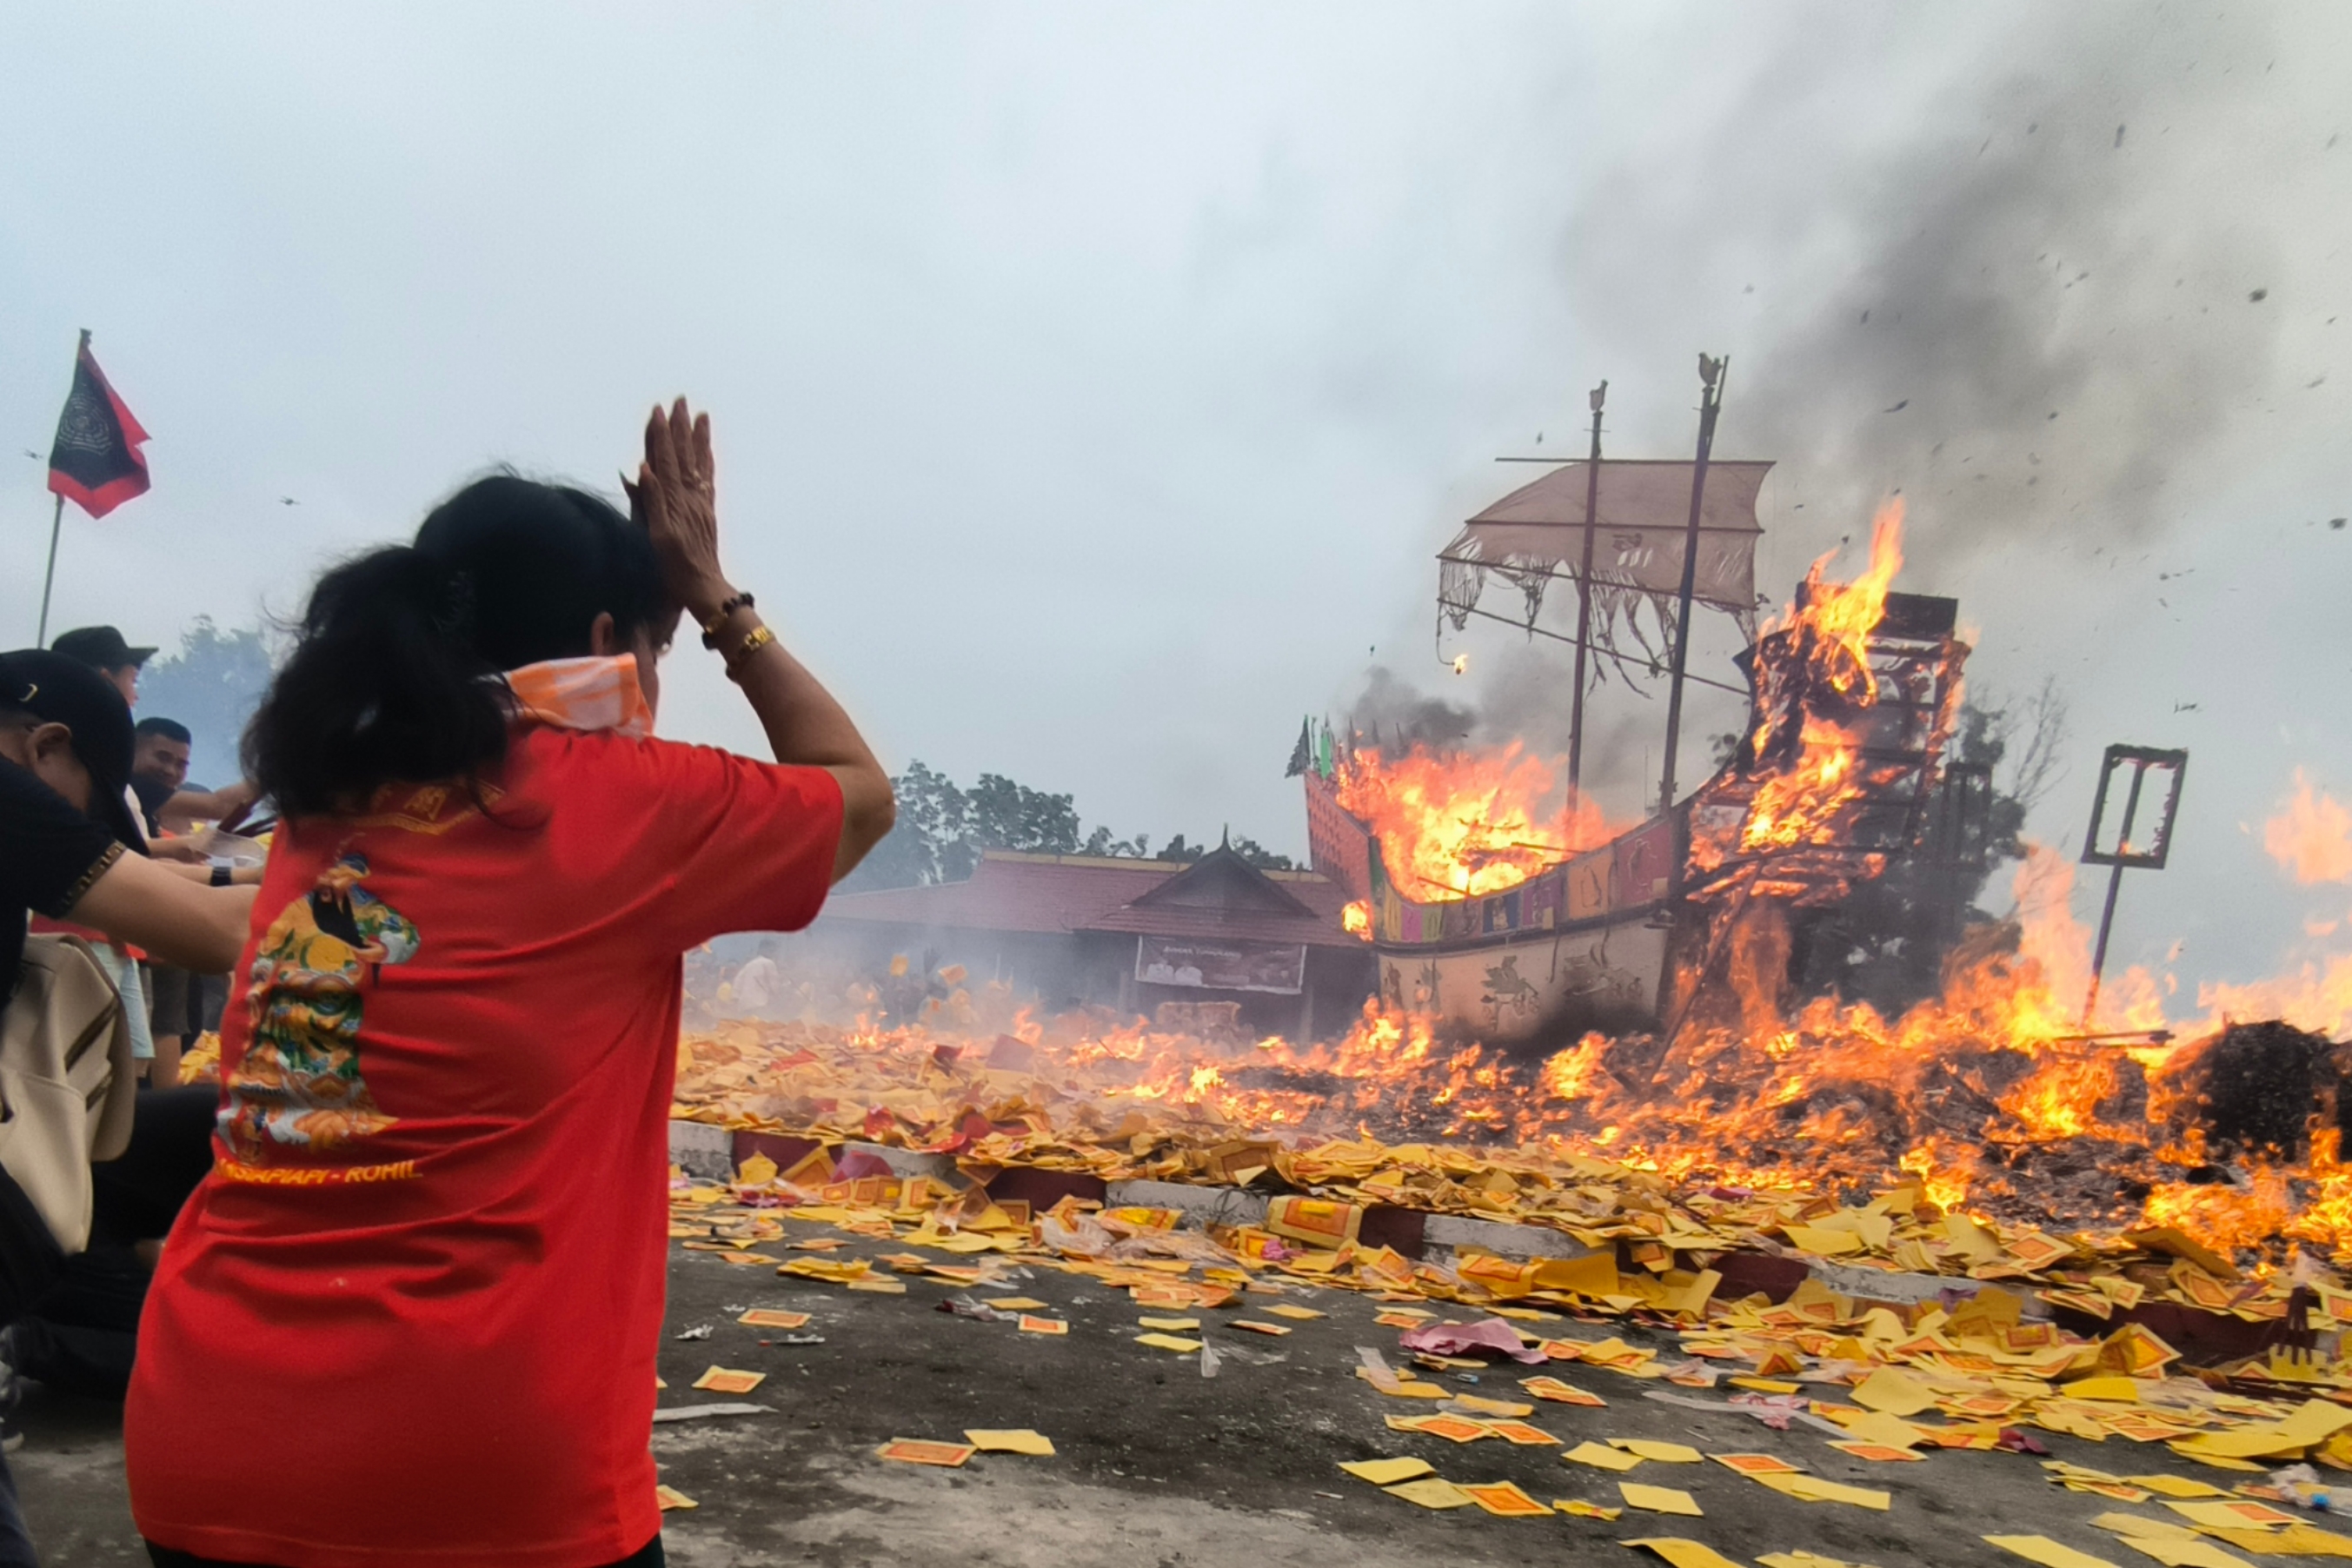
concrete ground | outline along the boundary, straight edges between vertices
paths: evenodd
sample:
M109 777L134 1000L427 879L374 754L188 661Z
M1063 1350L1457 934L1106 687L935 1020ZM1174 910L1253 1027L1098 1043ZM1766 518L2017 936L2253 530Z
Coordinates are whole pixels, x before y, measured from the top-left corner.
M1430 1404L1384 1397L1352 1374L1360 1344L1405 1362L1369 1298L1331 1290L1290 1298L1328 1313L1274 1340L1222 1325L1264 1307L1196 1313L1223 1355L1218 1376L1203 1378L1198 1360L1135 1344L1137 1307L1091 1279L1036 1270L1003 1289L1045 1300L1072 1329L1051 1338L935 1310L956 1288L908 1276L905 1296L850 1292L679 1249L673 1252L670 1315L661 1355L665 1408L728 1402L764 1404L768 1412L657 1426L653 1442L664 1480L700 1504L667 1515L667 1552L686 1568L809 1563L841 1568L952 1562L959 1568L1427 1568L1428 1563L1640 1563L1618 1542L1645 1535L1694 1537L1744 1563L1763 1552L1803 1550L1861 1564L2019 1564L1980 1535L2040 1532L2119 1563L2137 1557L2087 1520L2119 1504L2053 1488L2034 1458L2006 1453L1931 1452L1922 1463L1867 1464L1828 1447L1826 1434L1656 1403L1646 1393L1716 1396L1570 1364L1548 1369L1608 1400L1605 1410L1540 1403L1529 1421L1564 1440L1662 1437L1716 1452L1774 1452L1820 1476L1891 1491L1890 1512L1796 1501L1715 1465L1645 1464L1624 1479L1688 1490L1706 1512L1695 1520L1628 1510L1619 1521L1496 1518L1475 1509L1430 1513L1339 1472L1340 1461L1414 1455L1459 1483L1511 1479L1535 1497L1617 1503L1616 1476L1560 1461L1559 1449L1388 1431L1383 1415L1428 1414ZM43 1562L62 1568L144 1563L122 1491L119 1412L35 1390L19 1414L28 1442L11 1460ZM964 1428L1027 1426L1053 1439L1054 1458L982 1455L960 1470L887 1463L874 1450L895 1437L961 1441ZM2118 1473L2169 1471L2226 1483L2157 1447L2035 1434L2058 1457ZM788 1345L733 1320L747 1306L810 1312L823 1344ZM713 1363L770 1374L749 1396L698 1393L689 1384ZM1517 1399L1525 1368L1498 1367L1461 1391ZM856 1256L883 1249L850 1237ZM706 1324L708 1339L674 1337Z

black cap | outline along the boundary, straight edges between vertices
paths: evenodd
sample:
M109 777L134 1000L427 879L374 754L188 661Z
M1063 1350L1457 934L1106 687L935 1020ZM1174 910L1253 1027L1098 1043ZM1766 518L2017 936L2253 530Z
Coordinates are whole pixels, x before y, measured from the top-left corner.
M73 629L61 634L50 645L53 651L78 660L96 670L112 670L126 666L142 666L158 649L152 647L134 647L128 644L121 632L112 626L100 626Z
M72 749L92 778L88 815L108 828L119 841L143 853L144 844L124 796L134 749L133 726L128 705L117 689L93 668L60 652L29 649L0 654L0 703L24 710L44 721L62 724L70 729Z

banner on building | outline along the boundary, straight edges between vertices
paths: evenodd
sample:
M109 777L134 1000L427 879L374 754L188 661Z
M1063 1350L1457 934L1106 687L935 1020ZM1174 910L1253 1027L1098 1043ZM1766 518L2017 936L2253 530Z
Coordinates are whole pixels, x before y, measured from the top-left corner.
M1306 946L1238 940L1216 942L1143 936L1139 938L1136 979L1147 984L1217 990L1298 994L1303 991Z

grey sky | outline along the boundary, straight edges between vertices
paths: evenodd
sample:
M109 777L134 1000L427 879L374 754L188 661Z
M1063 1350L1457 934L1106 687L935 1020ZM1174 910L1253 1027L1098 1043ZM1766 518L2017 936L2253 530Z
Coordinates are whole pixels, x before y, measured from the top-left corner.
M610 484L653 397L685 391L715 411L730 564L796 647L841 689L887 755L1062 790L1122 834L1236 831L1302 849L1297 788L1279 775L1301 712L1340 711L1375 662L1450 698L1523 704L1546 683L1506 635L1471 635L1472 676L1444 675L1431 643L1432 555L1461 517L1524 475L1490 458L1575 440L1586 387L1608 375L1613 453L1674 457L1689 446L1696 350L1732 354L1725 454L1780 458L1759 581L1777 595L1895 487L1912 502L1910 588L1959 595L1986 690L2067 683L2076 735L2043 828L2071 840L2105 741L2189 745L2195 753L2175 868L2126 890L2122 952L2145 958L2182 938L2181 976L2259 974L2301 948L2304 914L2352 901L2287 889L2258 839L2296 763L2352 795L2342 588L2352 564L2352 17L2336 6L1355 5L1275 7L53 7L16 16L0 67L0 622L30 636L48 513L40 472L79 326L147 427L156 489L97 525L69 514L56 615L170 644L187 619L292 609L320 561L409 530L433 498L491 460ZM698 648L667 670L666 732L751 747L756 729ZM1656 742L1646 716L1617 729L1595 770L1630 812ZM1692 735L1729 721L1700 703Z

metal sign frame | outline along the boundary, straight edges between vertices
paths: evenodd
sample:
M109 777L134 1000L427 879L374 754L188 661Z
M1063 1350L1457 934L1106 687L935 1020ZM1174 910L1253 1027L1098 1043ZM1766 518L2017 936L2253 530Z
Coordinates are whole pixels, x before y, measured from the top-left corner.
M2189 755L2185 749L2161 749L2111 743L2105 750L2088 831L2080 860L2082 864L2161 870L2166 865ZM2128 847L2147 775L2152 768L2166 771L2169 782L2151 849L2135 851ZM2115 773L2126 763L2134 768L2116 851L2103 851L2098 847L2099 834Z

